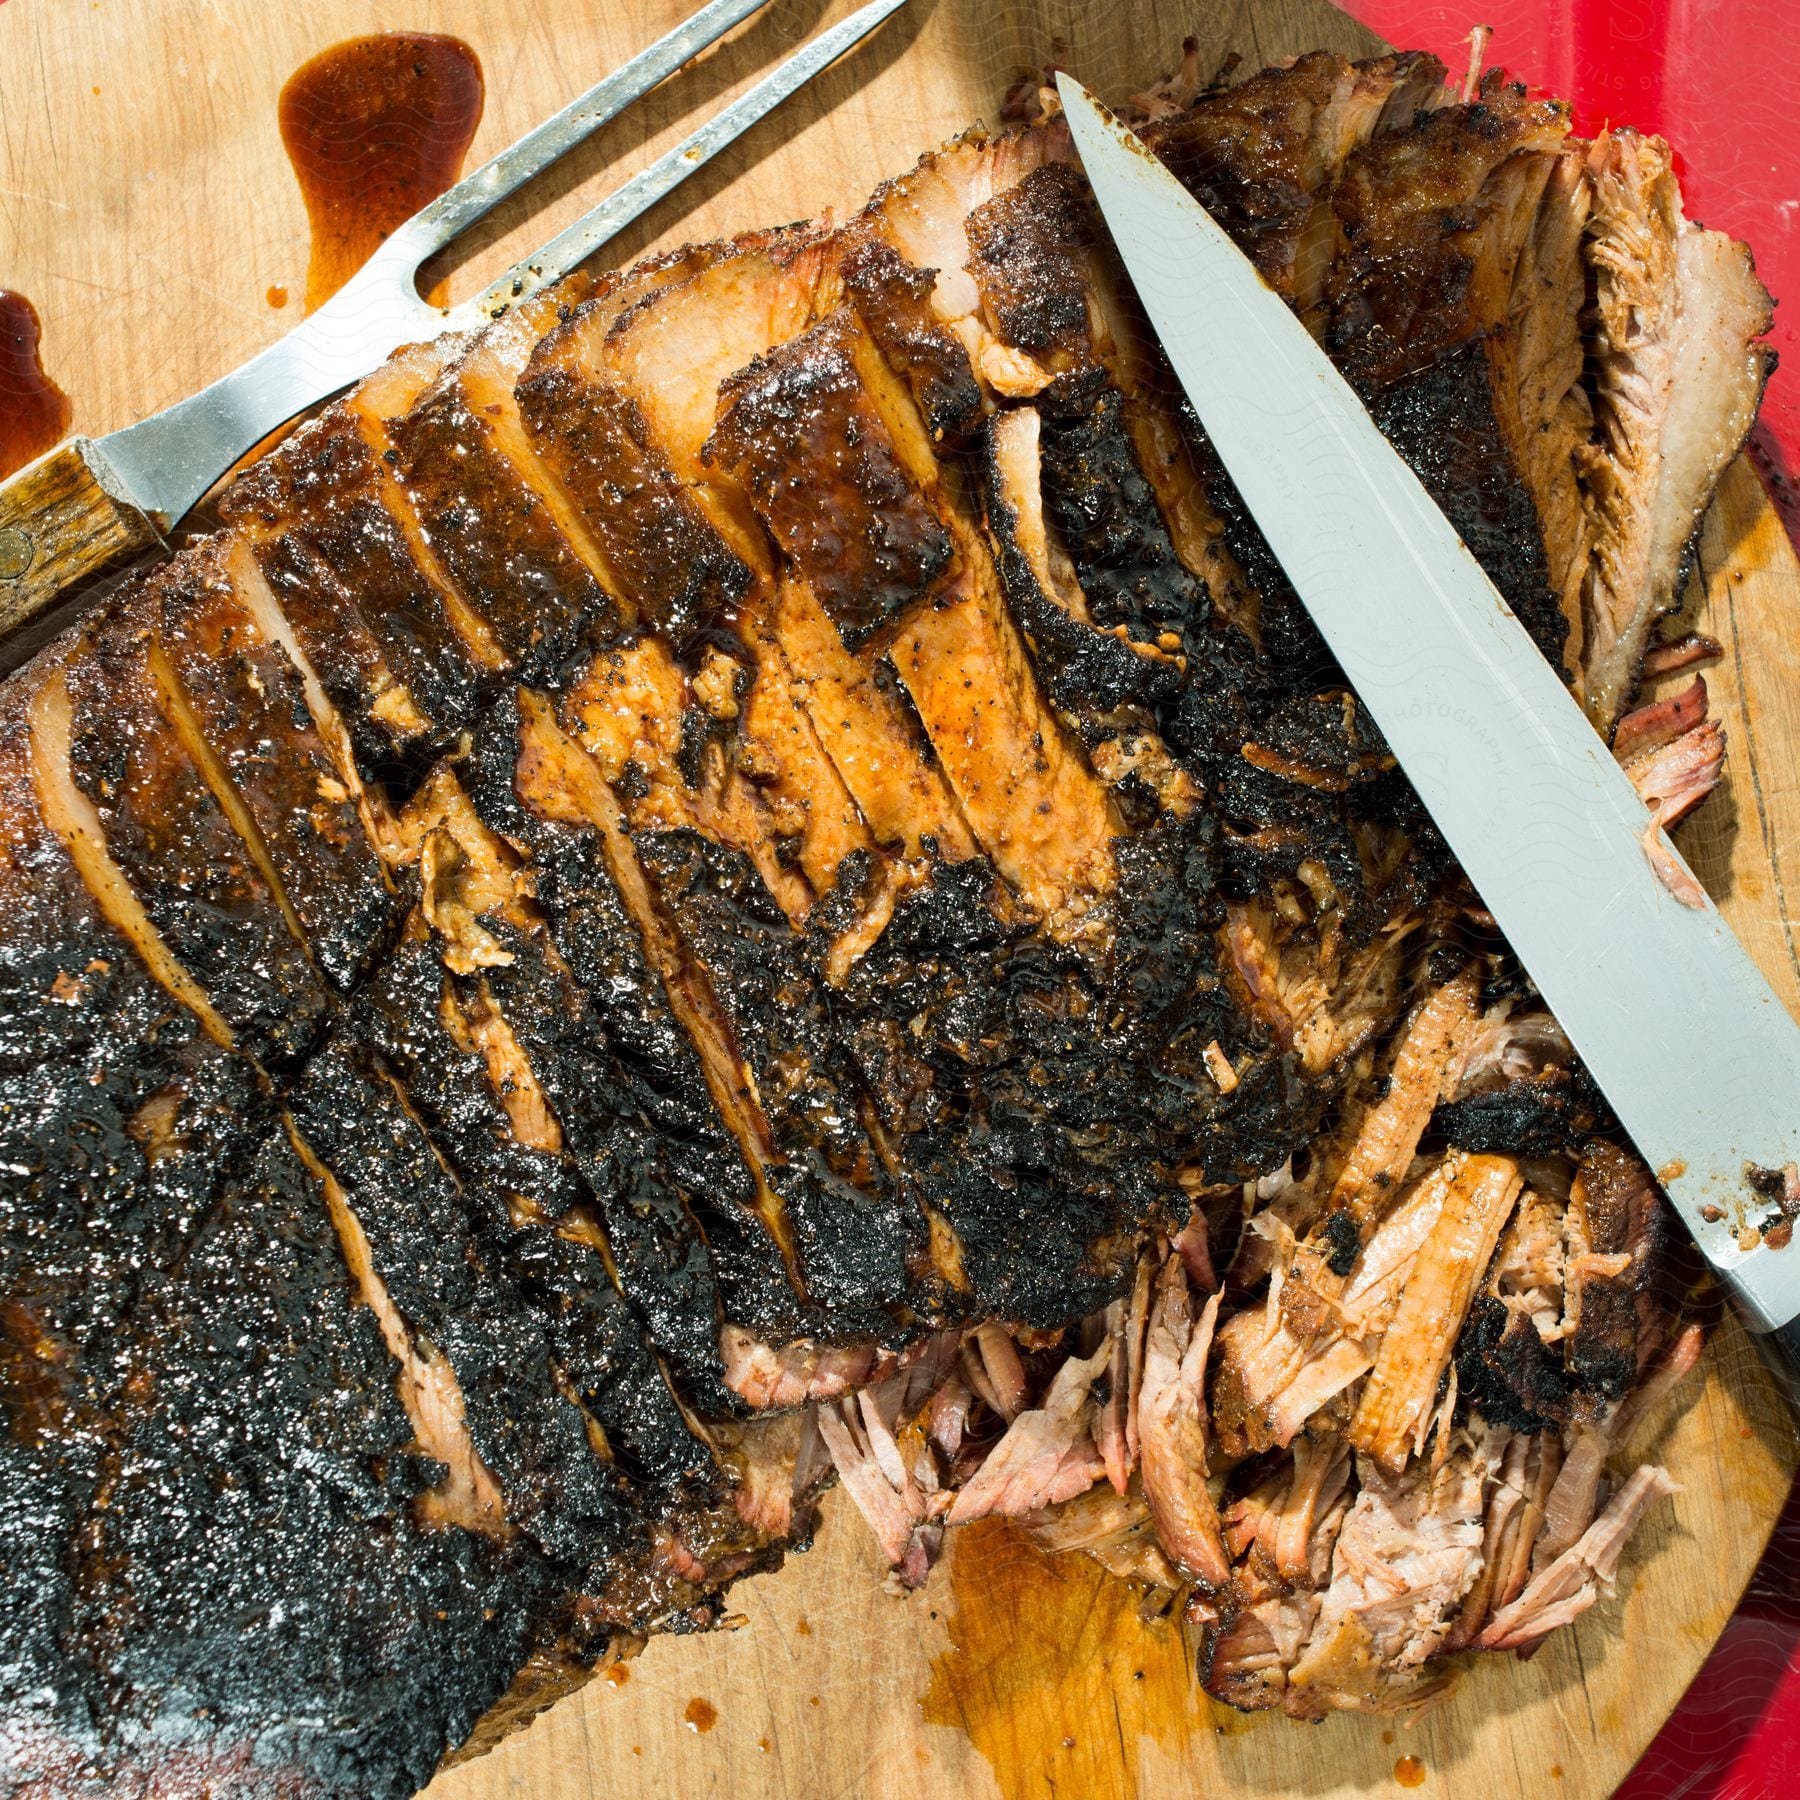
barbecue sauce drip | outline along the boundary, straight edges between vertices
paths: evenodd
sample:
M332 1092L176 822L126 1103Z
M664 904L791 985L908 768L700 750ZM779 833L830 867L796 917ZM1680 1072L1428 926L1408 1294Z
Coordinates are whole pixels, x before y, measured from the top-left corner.
M927 1724L961 1728L989 1764L1004 1800L1034 1800L1045 1793L1108 1794L1119 1800L1150 1800L1138 1777L1137 1740L1144 1735L1169 1743L1181 1741L1200 1721L1230 1732L1243 1728L1239 1717L1200 1694L1180 1627L1168 1619L1139 1616L1140 1591L1082 1554L1050 1555L1034 1547L1006 1520L992 1518L959 1529L947 1547L944 1619L951 1647L934 1658L930 1683L919 1704ZM1059 1731L1045 1732L1043 1720L1056 1720Z
M313 57L290 77L279 98L279 129L306 204L312 237L305 297L306 311L314 311L349 280L393 231L457 180L484 107L484 83L476 53L457 38L432 34L388 33L346 40Z
M0 288L0 480L55 446L69 427L71 408L68 398L43 369L40 354L40 324L35 308L23 295Z

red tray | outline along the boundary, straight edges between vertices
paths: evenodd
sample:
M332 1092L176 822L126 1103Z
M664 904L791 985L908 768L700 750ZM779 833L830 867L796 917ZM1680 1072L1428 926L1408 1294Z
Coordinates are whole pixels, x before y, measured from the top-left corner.
M1467 63L1467 30L1476 19L1494 27L1487 56L1530 85L1571 99L1580 132L1623 123L1665 134L1674 146L1688 215L1749 242L1769 290L1792 297L1778 311L1773 338L1783 362L1768 391L1752 450L1792 535L1800 542L1800 134L1793 86L1781 78L1799 71L1792 8L1766 0L1488 0L1476 7L1407 0L1338 0L1354 15L1395 45L1435 50L1453 70ZM1778 1800L1800 1795L1800 1491L1797 1487L1745 1598L1683 1701L1618 1793L1621 1800Z

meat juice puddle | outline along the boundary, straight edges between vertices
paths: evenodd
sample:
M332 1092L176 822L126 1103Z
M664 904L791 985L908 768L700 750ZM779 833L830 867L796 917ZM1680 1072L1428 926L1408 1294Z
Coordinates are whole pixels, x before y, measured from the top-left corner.
M1174 1620L1139 1616L1139 1592L1082 1555L1051 1556L1033 1547L1004 1519L976 1523L958 1531L932 1589L947 1592L942 1612L951 1647L936 1657L921 1708L926 1723L962 1729L990 1766L1005 1800L1035 1800L1048 1793L1104 1794L1139 1800L1138 1741L1146 1734L1170 1748L1205 1730L1235 1735L1250 1727L1248 1719L1208 1700L1195 1679L1191 1648Z
M301 66L284 85L278 103L279 130L307 209L311 235L304 310L313 312L350 279L394 230L457 181L484 108L484 84L479 60L470 45L447 35L394 32L350 39L328 48ZM286 304L286 289L270 288L270 305Z
M37 311L24 295L0 288L0 480L5 478L53 447L66 432L72 413L69 399L46 372L41 359L41 328Z

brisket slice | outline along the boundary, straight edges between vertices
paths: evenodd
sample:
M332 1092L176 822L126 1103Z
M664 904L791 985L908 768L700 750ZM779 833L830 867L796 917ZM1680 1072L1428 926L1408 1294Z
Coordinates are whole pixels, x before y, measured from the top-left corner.
M72 658L64 682L70 707L69 772L99 822L106 851L143 904L150 921L175 957L212 996L237 1039L271 1067L297 1060L312 1046L329 1005L328 993L311 963L285 894L233 825L222 803L242 805L228 781L214 784L171 718L168 692L156 677L169 671L146 604L127 603L98 622L91 652Z
M490 628L513 666L528 677L555 669L585 643L617 631L618 603L603 590L566 536L552 510L521 472L478 390L471 393L460 360L445 370L400 412L383 420L405 497L416 513L425 544L456 587Z
M352 410L339 404L307 423L233 482L218 501L221 518L243 534L335 706L349 720L359 756L373 770L415 749L438 744L472 720L489 666L501 653L443 579L421 536L388 503L398 484Z
M863 372L875 352L851 315L839 314L734 376L721 398L723 416L705 454L734 473L784 555L808 582L851 653L858 652L935 587L954 554L951 539L910 474L893 434L864 390Z
M1624 130L1602 135L1588 154L1592 201L1587 222L1587 258L1594 272L1595 318L1591 351L1599 431L1578 453L1591 557L1580 602L1587 646L1581 691L1596 727L1608 732L1634 690L1651 625L1678 602L1691 564L1692 543L1716 482L1747 436L1773 363L1773 352L1759 341L1773 314L1746 247L1683 218L1671 153L1664 141Z
M1269 284L1288 301L1317 336L1328 317L1326 279L1342 247L1341 226L1331 207L1332 188L1350 152L1379 132L1410 126L1419 110L1444 103L1443 68L1434 58L1416 52L1353 63L1326 52L1313 52L1282 69L1269 69L1206 97L1147 132L1159 156L1243 247Z

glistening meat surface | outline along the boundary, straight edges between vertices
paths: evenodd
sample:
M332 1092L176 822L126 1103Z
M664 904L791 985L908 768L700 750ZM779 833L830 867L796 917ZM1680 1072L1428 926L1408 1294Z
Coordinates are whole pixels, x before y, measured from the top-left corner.
M563 284L485 333L409 349L242 474L219 503L223 529L119 593L0 688L0 1671L0 1755L21 1793L408 1794L454 1749L656 1632L715 1623L727 1584L803 1541L834 1466L906 1588L924 1581L949 1526L998 1512L1186 1608L1212 1692L1299 1715L1419 1704L1461 1647L1526 1647L1595 1602L1664 1474L1611 1475L1607 1457L1698 1351L1664 1297L1662 1204L1317 637L1146 334L1054 112L1003 136L972 132L881 189L849 222L754 233ZM1149 138L1337 357L1599 725L1620 714L1706 498L1755 411L1765 302L1742 248L1682 220L1665 147L1626 135L1578 144L1563 110L1489 77L1459 95L1421 55L1352 64L1323 53L1213 89L1190 67L1144 97ZM1717 782L1724 745L1699 687L1628 714L1614 746L1663 825Z

